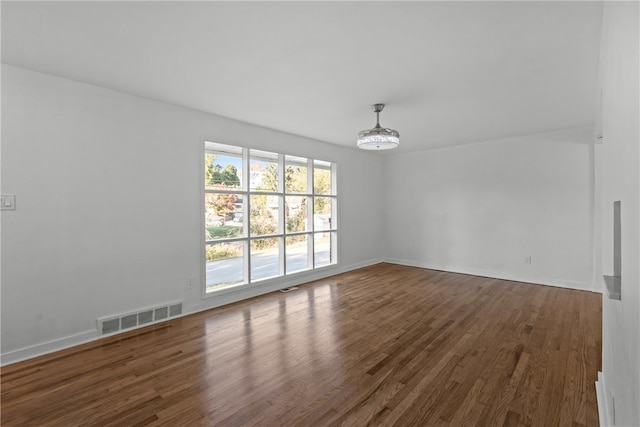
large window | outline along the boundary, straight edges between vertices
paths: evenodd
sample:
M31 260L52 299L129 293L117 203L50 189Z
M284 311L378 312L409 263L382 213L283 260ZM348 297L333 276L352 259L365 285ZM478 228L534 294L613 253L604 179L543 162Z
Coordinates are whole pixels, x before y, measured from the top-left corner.
M336 263L337 235L336 213L337 205L335 163L216 143L205 141L204 194L206 288L208 292L314 269Z

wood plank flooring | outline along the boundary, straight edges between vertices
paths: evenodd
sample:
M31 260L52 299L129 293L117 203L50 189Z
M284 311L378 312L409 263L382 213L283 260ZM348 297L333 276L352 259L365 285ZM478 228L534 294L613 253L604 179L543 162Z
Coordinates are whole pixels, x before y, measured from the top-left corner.
M383 263L300 286L299 290L284 294L278 292L106 339L2 368L2 426L367 426L598 426L598 417L594 382L601 365L601 294L463 275Z

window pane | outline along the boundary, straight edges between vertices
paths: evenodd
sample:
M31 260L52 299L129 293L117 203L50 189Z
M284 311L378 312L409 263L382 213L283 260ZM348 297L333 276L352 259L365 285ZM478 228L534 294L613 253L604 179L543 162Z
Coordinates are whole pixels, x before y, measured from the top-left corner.
M251 236L257 236L274 234L278 233L279 227L278 228L279 196L271 195L251 195L250 198L251 213L250 218L250 232Z
M328 230L332 228L332 198L324 197L314 197L314 231L324 230Z
M285 174L285 191L288 193L308 193L307 159L293 156L285 156L286 173Z
M294 236L290 236L286 238L286 274L309 269L308 254L308 240L307 235L298 235Z
M243 246L242 242L208 244L205 246L206 254L206 291L208 292L244 282L243 250Z
M333 241L335 233L328 232L324 233L314 233L314 266L319 267L335 263L335 258L333 253Z
M335 182L335 165L330 162L205 141L204 192L206 291L208 292L307 270L336 263L337 243L336 219L337 205Z
M317 160L314 160L314 171L313 180L314 194L324 194L328 195L332 194L331 166L331 163Z
M257 239L251 241L251 281L254 281L280 275L279 274L279 238L271 238L267 239Z
M307 218L308 216L308 198L303 196L286 196L285 201L286 201L285 205L286 233L295 232L303 232L308 230Z
M239 237L243 237L243 200L241 194L209 193L205 193L205 240L212 240Z
M206 189L228 189L229 187L238 188L242 187L241 182L242 172L242 152L241 148L212 143L207 142L205 146L208 147L205 151L205 185Z
M274 192L278 191L278 154L256 150L250 150L250 190L254 191L267 191Z

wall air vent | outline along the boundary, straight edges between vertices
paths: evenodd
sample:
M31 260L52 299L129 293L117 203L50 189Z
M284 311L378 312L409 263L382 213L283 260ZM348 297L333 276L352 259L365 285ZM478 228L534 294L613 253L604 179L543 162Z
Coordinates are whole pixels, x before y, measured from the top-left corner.
M141 310L97 319L97 327L99 335L105 335L132 329L138 327L160 322L181 315L183 310L183 302L171 302L159 306L141 309Z

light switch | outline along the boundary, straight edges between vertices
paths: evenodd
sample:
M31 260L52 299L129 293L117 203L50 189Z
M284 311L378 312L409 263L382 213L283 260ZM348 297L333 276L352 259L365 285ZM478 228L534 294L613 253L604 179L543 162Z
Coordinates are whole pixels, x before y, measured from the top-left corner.
M0 210L15 210L16 208L15 195L11 194L4 194L0 196Z

